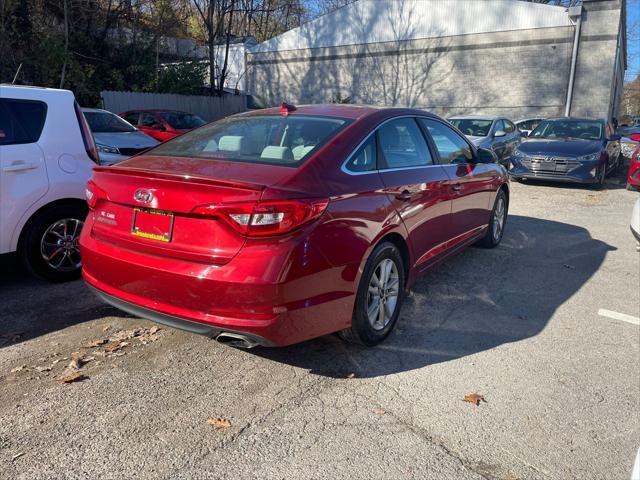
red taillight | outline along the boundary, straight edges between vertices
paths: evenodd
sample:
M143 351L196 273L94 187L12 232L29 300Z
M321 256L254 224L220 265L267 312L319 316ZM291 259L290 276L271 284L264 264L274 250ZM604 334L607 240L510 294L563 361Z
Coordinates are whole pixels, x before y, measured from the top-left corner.
M88 205L90 209L94 209L97 203L101 199L106 199L107 197L106 193L101 189L91 180L89 180L86 186L85 191L86 200Z
M89 157L97 164L99 164L99 157L97 149L92 133L84 115L81 110L77 102L74 102L74 107L76 115L80 128L86 152Z
M192 213L209 216L214 216L222 219L238 232L248 236L262 236L277 235L289 232L318 217L325 211L329 202L325 200L300 200L261 202L257 203L251 202L246 202L231 204L202 205L193 209Z

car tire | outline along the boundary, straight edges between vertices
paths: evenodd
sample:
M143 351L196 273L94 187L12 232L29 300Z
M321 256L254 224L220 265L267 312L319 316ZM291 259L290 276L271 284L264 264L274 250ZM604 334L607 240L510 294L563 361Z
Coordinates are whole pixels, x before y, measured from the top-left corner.
M497 193L491 213L490 219L487 231L485 235L477 244L479 246L485 248L494 248L499 245L503 237L508 215L508 200L505 191L502 189Z
M596 190L600 190L604 187L605 183L605 180L607 176L606 167L606 165L601 167L600 171L598 173L598 177L597 181L595 185Z
M383 242L374 249L365 266L357 292L351 327L340 332L340 336L347 341L367 346L375 346L386 338L395 327L404 298L405 276L405 269L401 254L396 246L389 242ZM386 276L386 280L380 282L381 278Z
M64 282L79 278L81 271L81 263L78 244L80 233L89 209L79 204L60 204L45 209L37 213L25 226L21 240L20 251L21 257L25 266L32 274L53 282Z

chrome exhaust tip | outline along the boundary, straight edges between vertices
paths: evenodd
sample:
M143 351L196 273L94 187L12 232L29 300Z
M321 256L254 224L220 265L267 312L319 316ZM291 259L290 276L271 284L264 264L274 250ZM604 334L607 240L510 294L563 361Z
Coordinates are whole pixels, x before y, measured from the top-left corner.
M247 349L253 348L258 345L258 342L245 336L239 334L227 332L222 332L214 339L220 343L228 345L233 347Z

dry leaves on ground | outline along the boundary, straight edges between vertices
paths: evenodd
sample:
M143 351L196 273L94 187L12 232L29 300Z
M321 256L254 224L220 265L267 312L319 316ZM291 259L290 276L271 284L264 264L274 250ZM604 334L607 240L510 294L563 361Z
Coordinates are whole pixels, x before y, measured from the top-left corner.
M60 380L64 383L71 383L84 380L88 378L84 375L79 373L76 373L66 377L64 377Z
M477 393L470 393L472 394L468 394L464 397L463 401L471 403L473 403L477 406L479 406L481 402L487 403L487 402L484 397L484 396Z
M97 347L105 344L109 340L105 339L94 339L96 340L87 341L82 343L80 347L88 349Z
M375 408L373 411L376 415L381 416L385 414L387 412L384 409L380 408Z
M219 417L215 418L209 418L207 421L208 424L211 425L217 429L225 429L229 428L232 425L230 420Z

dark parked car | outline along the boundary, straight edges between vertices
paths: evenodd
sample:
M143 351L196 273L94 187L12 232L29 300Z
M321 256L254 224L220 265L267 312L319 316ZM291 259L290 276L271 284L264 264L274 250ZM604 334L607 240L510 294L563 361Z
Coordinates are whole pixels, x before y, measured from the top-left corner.
M456 116L448 119L450 123L456 127L468 137L477 147L492 150L496 155L499 162L508 168L510 158L514 151L521 141L521 134L514 124L509 120L505 118L498 118L474 116Z
M173 110L132 110L118 114L124 119L144 133L161 142L174 138L200 126L204 125L206 122L196 115L185 112Z
M545 119L517 149L512 158L512 166L508 173L515 179L535 178L545 180L584 183L597 183L602 185L607 175L618 167L621 161L619 135L613 133L611 125L603 120L572 118Z
M386 109L341 105L318 105L296 108L289 106L239 114L210 124L109 168L97 167L86 189L90 211L81 236L84 279L105 301L133 314L208 336L236 346L286 345L342 330L344 338L371 346L383 340L395 326L407 288L423 271L475 242L490 248L500 244L507 218L509 191L507 172L495 162L491 152L474 147L463 135L439 117L414 109Z

